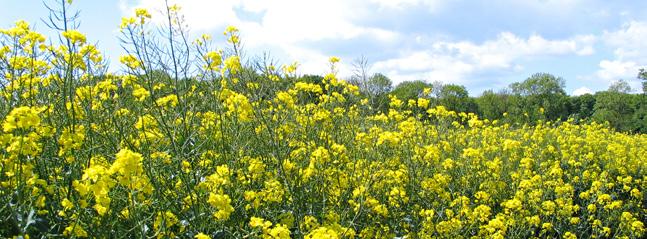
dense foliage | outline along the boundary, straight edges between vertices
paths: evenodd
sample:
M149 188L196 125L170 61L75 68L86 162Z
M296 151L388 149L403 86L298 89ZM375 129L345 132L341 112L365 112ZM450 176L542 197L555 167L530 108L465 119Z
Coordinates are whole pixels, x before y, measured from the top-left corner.
M230 45L226 50L212 50L209 36L202 36L188 45L178 6L167 6L168 25L158 30L149 23L151 16L146 9L137 9L133 17L122 19L123 44L128 53L120 58L125 74L107 74L101 53L75 28L75 19L65 15L71 1L61 1L58 24L51 24L60 31L61 44L50 45L24 21L0 32L0 80L2 84L0 99L0 236L6 237L249 238L500 238L559 237L568 238L611 237L642 238L645 234L647 173L647 135L619 133L600 123L573 120L549 121L568 116L554 98L574 103L584 117L609 117L622 108L626 94L609 93L607 102L597 95L568 98L551 83L545 88L520 83L508 94L487 93L475 100L468 97L464 87L451 85L435 92L423 82L410 83L411 89L390 89L387 77L375 74L373 81L382 85L362 94L363 88L336 78L338 58L330 58L330 73L324 76L296 76L296 64L279 67L265 62L242 63L239 30L230 26L224 33ZM553 76L541 74L528 83L557 80ZM481 119L475 114L454 111L479 111L495 120ZM533 124L525 124L514 117L522 116ZM412 98L399 97L400 91Z
M477 97L470 97L466 89L459 85L437 83L431 84L421 81L399 83L390 94L404 100L413 99L424 95L431 98L431 106L443 106L449 109L461 112L472 112L491 120L500 120L513 124L532 124L538 120L563 121L572 118L579 122L590 122L607 123L617 131L633 133L647 133L647 96L643 94L632 94L629 85L624 81L619 81L611 85L608 90L595 93L576 96L568 96L564 90L564 80L547 73L537 73L522 82L514 83L507 88L499 92L488 90ZM372 105L376 110L386 111L388 107L381 105ZM425 88L432 89L429 94L422 94ZM364 95L371 98L370 94Z

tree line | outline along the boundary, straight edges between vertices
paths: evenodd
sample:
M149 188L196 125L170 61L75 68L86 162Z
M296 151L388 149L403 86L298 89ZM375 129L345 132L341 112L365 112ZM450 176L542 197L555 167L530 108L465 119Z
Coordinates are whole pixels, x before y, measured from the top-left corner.
M571 119L577 122L592 122L607 123L613 128L621 132L636 133L647 133L647 70L641 69L637 77L642 80L642 94L631 93L632 89L626 81L620 80L614 83L605 91L575 96L569 96L565 91L565 80L548 73L535 73L523 81L510 84L507 88L498 91L486 90L478 97L471 97L464 86L455 84L444 84L440 82L410 81L403 82L394 87L392 81L386 76L380 73L370 75L366 74L364 62L360 61L354 75L348 80L359 87L362 94L368 99L371 106L376 112L388 112L390 97L396 97L404 102L421 97L430 99L430 106L443 106L448 109L459 112L473 112L483 118L515 124L532 124L540 120L549 121L563 121ZM320 76L308 75L304 77L316 82Z

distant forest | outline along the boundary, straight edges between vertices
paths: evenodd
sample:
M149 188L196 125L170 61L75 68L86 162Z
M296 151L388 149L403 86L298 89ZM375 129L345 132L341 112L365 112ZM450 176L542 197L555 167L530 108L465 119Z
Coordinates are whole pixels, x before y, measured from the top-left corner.
M590 122L607 123L617 131L631 133L647 133L647 71L641 69L637 77L642 80L642 94L634 93L628 83L623 80L616 81L605 91L575 96L570 96L564 91L565 79L546 73L535 73L523 81L511 84L506 88L499 91L488 90L476 97L470 97L466 88L462 85L450 84L443 84L439 82L411 81L403 82L394 87L391 80L381 73L367 74L365 61L359 61L354 74L349 81L359 87L362 94L368 98L370 104L376 112L388 112L390 97L396 97L406 103L414 104L415 99L422 97L430 99L430 107L437 106L443 106L450 110L460 112L472 112L483 118L511 124L534 124L540 120L547 121L563 121L571 119L577 122ZM324 77L315 75L306 75L302 77L314 83L321 82Z

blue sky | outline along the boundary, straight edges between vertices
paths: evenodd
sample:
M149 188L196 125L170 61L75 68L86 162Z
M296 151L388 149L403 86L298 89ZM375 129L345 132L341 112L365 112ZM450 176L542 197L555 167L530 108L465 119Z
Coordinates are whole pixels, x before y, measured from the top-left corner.
M535 72L547 72L565 78L567 93L574 94L604 90L614 81L624 78L638 93L640 84L636 77L639 68L647 67L647 1L633 0L434 0L340 0L317 1L296 0L175 0L180 5L194 37L209 32L223 48L224 44L221 33L227 25L236 25L240 30L249 56L268 52L282 63L300 62L300 74L324 74L328 66L326 62L329 56L339 56L342 60L340 76L351 75L352 61L364 55L372 65L371 71L384 73L397 83L407 80L439 81L465 85L472 95L479 95L483 90L503 88L511 83L523 80ZM133 9L139 7L157 9L163 5L163 0L100 0L74 0L73 7L81 11L81 29L115 63L122 52L119 44L117 28L121 17L132 15ZM39 31L48 32L41 20L47 13L40 0L0 0L0 27L8 29L17 19L24 19L35 25ZM113 63L110 70L120 71L118 64Z

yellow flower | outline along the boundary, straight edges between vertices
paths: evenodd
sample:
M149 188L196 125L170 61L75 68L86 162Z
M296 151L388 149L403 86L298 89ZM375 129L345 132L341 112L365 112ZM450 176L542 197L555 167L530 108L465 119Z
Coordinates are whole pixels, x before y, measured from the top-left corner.
M139 171L139 165L143 159L141 154L132 151L128 149L121 149L116 155L115 160L109 170L108 169L109 174L115 174L128 175L141 173Z
M39 126L41 122L39 115L46 108L41 108L29 107L23 106L12 109L10 113L6 117L3 123L3 130L8 133L12 132L16 129L28 129Z
M177 106L178 102L178 98L177 95L173 94L171 94L164 97L160 98L156 100L157 105L164 107L168 107L169 106L173 107Z
M338 239L339 237L338 233L335 231L326 227L320 227L305 235L304 239Z
M307 83L301 82L297 82L294 86L295 89L299 91L305 92L309 92L319 94L323 93L323 91L320 85Z
M202 233L199 233L195 235L194 238L197 239L211 239L211 237L207 235Z
M179 4L174 4L170 6L169 7L169 11L172 12L177 12L181 10L181 6L177 5Z
M571 217L569 220L572 225L575 225L579 223L580 222L580 218L578 217Z
M88 234L80 224L75 223L71 225L70 225L64 229L63 235L68 237L72 237L72 236L76 237L80 237L83 238L88 237Z
M237 116L241 121L246 122L251 120L253 116L252 107L248 98L244 95L231 91L227 91L223 92L223 97L225 97L224 102L228 110L228 114Z
M570 232L566 232L563 236L564 239L577 239L577 236L574 234Z
M290 74L295 73L298 67L298 62L293 62L292 64L285 66L283 66L283 70L285 74Z
M73 44L82 44L86 43L86 36L76 30L68 30L61 33L63 37L67 39Z
M67 210L72 209L74 205L71 201L66 198L65 197L61 203L61 207L62 205L65 210Z
M210 193L209 197L207 201L210 205L214 207L219 211L214 212L214 217L218 220L225 220L229 219L230 214L234 211L234 209L231 205L231 200L229 196L225 194Z
M159 230L163 228L167 229L172 227L178 223L179 221L176 215L170 211L165 211L164 213L160 212L158 212L153 225L155 230Z
M550 201L545 201L543 202L542 203L542 207L544 211L547 215L552 215L555 210L556 206L556 204L554 202Z
M122 30L136 23L136 19L133 17L122 17L120 27L121 31Z
M222 64L222 52L216 51L212 51L207 53L203 56L203 57L207 64L205 68L216 71L219 71Z
M547 223L543 223L542 226L542 230L544 230L549 231L553 229L553 224L548 222Z
M504 202L501 204L506 210L515 211L521 209L522 205L522 202L519 200L515 198L515 199L508 200Z
M472 215L473 217L474 218L481 222L486 222L491 214L491 209L489 206L485 205L478 205L474 210Z
M150 130L157 127L157 121L153 116L149 115L145 115L140 117L139 117L136 123L135 124L135 128L141 130Z
M391 146L395 146L399 144L401 140L401 137L399 133L395 132L385 131L380 134L377 141L377 145L381 145L386 144Z
M295 104L295 100L292 96L292 95L286 92L278 92L276 98L279 102L283 103L286 107L291 109L293 108Z
M504 235L507 228L503 220L503 219L497 216L498 217L496 217L488 222L488 223L484 228L485 230L491 234L493 234L497 232L503 232Z
M279 224L274 227L275 228L270 229L268 233L271 238L276 239L290 239L290 231L286 226L282 224Z
M430 102L429 99L421 98L420 97L417 101L417 103L418 107L423 108L428 108Z
M390 103L389 101L389 106L392 108L400 108L402 106L403 102L395 96L389 95Z
M272 224L272 223L268 221L263 219L264 218L254 217L252 216L249 223L250 227L255 228L260 228L264 230L266 230L273 225Z
M142 24L143 25L145 23L146 19L150 19L152 17L150 13L149 13L147 9L142 8L139 8L135 9L135 16L139 18L140 20L140 24Z
M138 101L142 101L146 99L146 98L150 96L150 92L146 89L145 88L138 85L134 85L134 88L132 94L134 98Z
M122 55L120 58L120 62L128 67L128 68L133 69L137 69L141 67L141 64L139 60L133 55Z
M58 155L62 156L69 152L72 150L76 150L80 149L85 139L85 128L83 125L79 125L72 128L65 128L62 133L59 139L59 143L60 147Z
M228 26L224 32L223 34L228 37L227 41L230 43L234 44L238 44L240 42L239 35L239 31L236 27L232 26Z
M639 221L640 220L636 220L632 222L631 226L631 230L639 236L644 234L645 230L643 222Z
M241 65L239 56L231 56L226 59L225 59L224 63L225 69L229 70L229 73L233 75L234 75L240 72L242 68Z
M152 188L144 171L142 162L143 158L141 154L132 151L128 149L121 149L115 156L115 160L106 173L110 175L116 175L117 181L122 185L130 189L150 193Z

